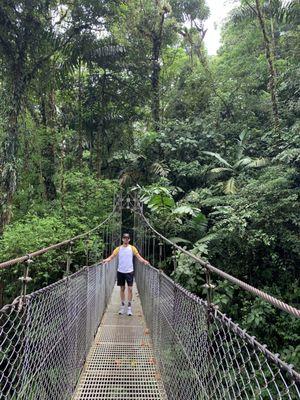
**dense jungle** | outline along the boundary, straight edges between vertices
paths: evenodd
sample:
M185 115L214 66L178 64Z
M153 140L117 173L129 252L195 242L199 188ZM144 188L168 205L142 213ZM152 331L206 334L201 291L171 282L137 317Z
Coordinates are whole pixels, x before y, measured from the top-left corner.
M226 272L294 306L299 307L300 223L299 189L300 185L300 86L300 4L298 0L237 0L233 9L223 22L221 44L216 55L209 55L205 46L206 22L210 14L210 0L26 0L0 0L0 262L20 256L90 229L106 218L111 213L113 196L122 190L124 194L136 193L143 200L145 212L153 225L167 237ZM299 320L250 295L224 280L214 276L214 304L289 363L300 366L300 329ZM169 253L162 266L165 272L187 289L204 298L205 277L199 266L183 254L178 253L175 271ZM65 270L65 256L61 249L44 255L31 268L30 292L61 279ZM2 306L20 294L22 266L18 265L0 271L0 289ZM76 243L71 270L76 271L84 260L83 243ZM95 237L89 245L95 261L101 259L104 239Z

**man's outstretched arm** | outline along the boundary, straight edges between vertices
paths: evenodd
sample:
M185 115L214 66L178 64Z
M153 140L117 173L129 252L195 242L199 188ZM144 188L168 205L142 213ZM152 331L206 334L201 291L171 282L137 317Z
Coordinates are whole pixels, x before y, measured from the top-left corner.
M136 254L137 259L143 263L147 265L150 265L150 262L143 258L140 254Z
M115 249L111 255L102 261L102 264L104 264L111 261L112 260L116 257L118 253L117 249Z

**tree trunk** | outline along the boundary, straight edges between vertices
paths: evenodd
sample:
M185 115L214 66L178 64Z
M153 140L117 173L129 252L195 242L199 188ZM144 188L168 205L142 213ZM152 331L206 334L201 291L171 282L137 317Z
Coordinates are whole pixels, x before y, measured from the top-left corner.
M151 32L152 42L152 72L151 76L152 96L152 102L151 106L152 110L152 117L154 130L157 132L160 130L160 72L161 68L159 62L161 50L163 39L163 28L166 14L168 10L164 8L161 9L161 5L159 1L156 1L155 4L158 14L159 19L156 28Z
M55 125L56 127L55 120L56 111L55 108L55 96L54 89L51 89L49 93L44 97L42 97L41 105L42 117L45 132L44 133L44 140L42 150L41 152L42 156L42 173L45 189L45 194L47 200L51 201L55 199L57 194L56 188L54 183L55 167Z
M60 185L60 202L61 208L63 212L64 218L66 220L65 200L65 142L63 141L61 146L60 159L60 171L59 175L60 175L59 179Z
M77 158L78 166L80 167L82 166L83 150L83 142L82 121L82 77L81 64L81 60L79 60L78 79L78 120L77 129L78 137L77 154Z
M211 71L205 54L203 54L202 47L203 42L206 34L206 30L202 30L202 28L196 25L196 28L199 34L199 42L195 43L191 34L190 33L182 32L181 33L182 36L187 39L191 47L191 53L195 52L195 53L201 64L205 72L206 76L210 83L210 86L213 92L219 99L223 105L225 109L223 112L224 118L232 118L234 121L234 114L231 109L231 105L227 103L224 98L220 94L217 87L215 79Z
M94 138L92 133L90 133L89 142L89 169L92 173L93 171L93 167L94 151Z
M277 133L280 127L279 109L278 105L277 88L277 81L276 70L274 64L274 57L270 40L267 33L266 26L263 14L261 8L259 0L255 0L257 12L257 16L263 36L266 55L267 60L269 69L269 88L271 96L274 125L274 129Z
M17 185L17 168L16 161L19 143L19 131L18 120L21 109L22 98L24 94L25 86L24 78L21 73L21 65L17 65L15 69L13 81L8 89L11 94L8 101L7 114L7 130L1 147L0 168L0 216L0 234L3 232L5 225L10 222L12 214L12 204Z
M103 130L103 121L101 121L97 130L96 135L97 135L96 140L96 175L98 179L100 179L102 174L102 148L103 142L102 144L103 137L102 136Z
M154 33L152 41L152 73L151 77L152 93L152 116L154 129L157 133L160 128L160 98L159 87L160 69L159 60L161 45L161 38L159 38Z

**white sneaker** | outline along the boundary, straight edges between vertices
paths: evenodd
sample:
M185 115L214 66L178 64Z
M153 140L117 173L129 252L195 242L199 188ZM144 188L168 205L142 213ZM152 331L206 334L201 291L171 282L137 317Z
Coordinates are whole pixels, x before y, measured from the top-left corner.
M123 305L122 304L119 311L119 315L123 315L125 311L125 306Z
M133 315L131 307L129 306L127 309L127 314L128 316L132 316Z

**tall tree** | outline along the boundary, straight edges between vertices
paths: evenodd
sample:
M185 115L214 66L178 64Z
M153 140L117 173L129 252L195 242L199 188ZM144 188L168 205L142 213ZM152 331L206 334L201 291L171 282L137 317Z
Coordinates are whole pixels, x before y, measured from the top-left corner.
M278 78L275 61L276 61L276 41L274 24L278 25L289 22L296 19L296 15L299 15L299 4L298 0L292 0L291 2L285 3L281 0L252 0L244 0L241 7L233 13L233 19L236 21L247 20L257 20L262 36L265 50L265 54L268 65L269 77L269 84L268 86L271 98L274 131L279 134L280 124L280 111L278 97L278 91L277 84Z
M95 3L87 1L79 3L75 2L71 4L69 2L52 0L31 0L19 1L3 0L0 6L0 55L5 73L5 79L4 84L6 96L5 114L6 124L6 131L1 147L0 170L0 186L1 190L0 201L0 233L11 218L11 209L14 195L17 185L17 158L19 143L19 118L27 90L41 68L59 51L66 50L72 39L85 30L94 29L95 24L102 24L101 18L107 11L107 0Z
M274 55L270 39L268 34L264 15L263 14L260 2L260 0L255 0L256 10L257 16L262 33L264 42L265 50L269 68L269 86L271 97L273 113L274 121L274 125L275 131L278 131L280 126L279 112L277 90L277 75L274 63Z
M54 1L46 1L28 0L15 2L4 0L0 6L0 43L1 57L5 71L5 80L6 104L5 108L7 128L1 148L0 168L1 176L0 185L1 189L0 208L0 233L10 220L13 197L17 186L17 157L19 141L19 118L27 89L39 69L49 60L56 50L54 39L49 32L50 25L60 25L67 16L67 12L63 12L58 4ZM53 18L60 15L55 23ZM52 40L52 46L48 46Z

